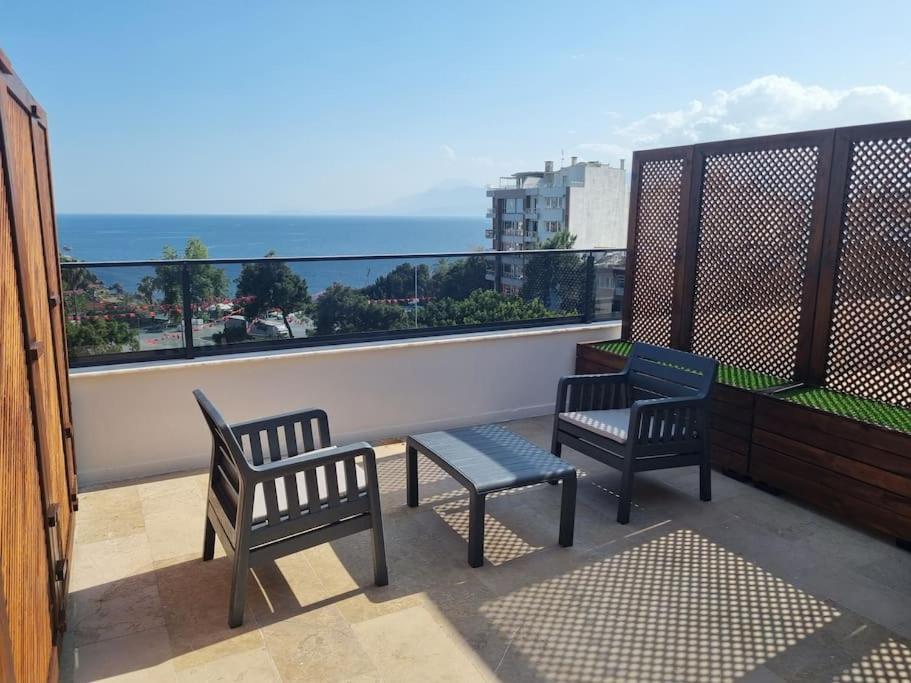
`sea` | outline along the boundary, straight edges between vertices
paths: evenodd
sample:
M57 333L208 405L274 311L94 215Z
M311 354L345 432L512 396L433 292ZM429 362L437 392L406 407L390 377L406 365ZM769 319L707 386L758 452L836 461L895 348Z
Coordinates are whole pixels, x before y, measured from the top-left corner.
M172 246L180 253L190 237L202 239L212 258L261 257L273 250L277 256L320 256L471 251L490 247L483 234L490 222L483 217L302 216L294 215L116 215L60 214L58 218L58 231L62 253L83 261L122 261L160 258L165 247ZM311 293L318 293L334 282L363 287L400 264L402 260L361 260L294 264L293 269L307 279ZM155 273L152 267L107 266L94 268L93 272L108 286L118 284L131 293L143 277ZM232 281L239 274L240 266L229 265L223 267ZM410 259L412 263L437 261Z

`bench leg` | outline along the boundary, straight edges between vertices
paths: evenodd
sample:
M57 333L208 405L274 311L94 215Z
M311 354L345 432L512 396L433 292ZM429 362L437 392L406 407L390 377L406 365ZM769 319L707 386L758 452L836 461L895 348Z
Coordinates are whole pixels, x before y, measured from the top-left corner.
M485 496L476 494L470 494L469 527L468 562L471 567L479 567L483 565L484 529L485 505Z
M565 477L562 481L563 485L561 504L559 543L562 547L569 547L573 545L574 527L574 522L576 503L577 476L574 471L570 476Z
M406 469L407 505L410 507L418 507L418 479L417 450L408 445L406 459Z

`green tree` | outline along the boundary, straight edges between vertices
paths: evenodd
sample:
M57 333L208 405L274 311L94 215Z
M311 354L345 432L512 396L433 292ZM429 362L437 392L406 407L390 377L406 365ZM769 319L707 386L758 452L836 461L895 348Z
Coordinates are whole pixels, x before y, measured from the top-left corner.
M93 272L86 268L82 267L61 269L63 287L65 291L86 290L91 285L99 283L99 279ZM78 259L65 254L60 257L61 262L66 263L78 262Z
M487 266L484 256L471 256L467 258L450 261L441 260L435 269L430 287L432 296L439 298L464 299L476 290L488 289L490 285L486 278Z
M528 258L523 270L524 278L522 297L527 301L540 300L549 310L557 310L565 312L581 307L585 289L585 263L579 254L536 254ZM572 249L577 237L566 231L561 231L543 243L541 249Z
M273 310L279 310L290 337L294 336L288 318L291 314L309 308L311 301L306 280L294 273L287 263L277 260L271 261L245 264L237 281L237 297L251 297L244 305L244 313L250 320ZM271 251L265 255L272 258L276 253Z
M379 331L395 329L404 329L409 326L407 315L403 309L394 305L373 302L361 291L335 282L316 299L316 332L320 335L343 334L371 331Z
M109 321L102 318L93 319L84 319L79 322L68 321L66 333L67 343L70 354L74 356L87 355L95 355L121 352L125 350L139 351L139 344L138 331L121 321Z
M144 276L137 286L137 294L143 302L149 305L154 304L154 294L156 290L156 286L155 279L150 276Z
M373 284L366 287L362 291L369 299L412 299L415 295L415 270L417 270L417 290L419 294L428 292L428 286L431 280L430 269L426 264L413 265L406 262L398 266L389 273L378 278Z
M421 316L423 324L433 327L443 326L472 325L555 317L556 314L548 310L540 300L526 301L522 299L505 295L489 289L474 291L466 298L460 300L445 298L434 301L425 308Z
M191 296L194 301L200 302L224 296L228 288L228 278L222 269L212 264L190 264L190 286ZM155 268L154 286L156 290L161 291L164 303L172 305L181 302L182 282L182 270L179 266L160 265ZM165 246L162 251L162 260L191 259L208 259L208 249L200 239L195 237L187 240L182 256L176 249L170 246Z

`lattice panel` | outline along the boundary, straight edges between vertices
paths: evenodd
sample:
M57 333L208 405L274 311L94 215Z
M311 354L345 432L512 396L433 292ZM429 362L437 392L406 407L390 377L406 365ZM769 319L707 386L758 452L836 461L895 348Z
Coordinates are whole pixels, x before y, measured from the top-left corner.
M905 407L911 407L911 138L855 142L853 147L841 227L839 258L825 382L828 388Z
M633 285L630 336L632 340L667 346L671 346L671 324L673 304L675 266L678 256L677 232L680 216L684 161L679 158L646 162L641 165L639 177L639 196L636 235L636 258Z
M811 231L819 150L814 147L796 147L711 156L705 159L702 194L693 321L692 347L695 352L713 356L721 362L789 379L795 374L801 306Z

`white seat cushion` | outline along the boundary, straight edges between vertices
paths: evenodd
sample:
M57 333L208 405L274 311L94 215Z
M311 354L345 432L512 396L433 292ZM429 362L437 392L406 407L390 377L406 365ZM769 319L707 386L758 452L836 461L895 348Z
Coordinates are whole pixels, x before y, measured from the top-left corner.
M257 484L254 493L253 518L254 523L267 519L267 509L262 484ZM280 515L286 514L288 505L285 487L284 478L275 479L276 496ZM302 509L306 509L308 500L304 472L298 472L296 478L299 501ZM339 492L340 496L345 496L347 488L343 462L335 463ZM316 469L319 496L324 500L328 494L324 466ZM366 478L362 467L356 462L355 467L358 492L366 489Z
M613 410L603 410L562 413L558 414L561 419L610 439L618 443L626 443L628 436L630 409L615 409Z

